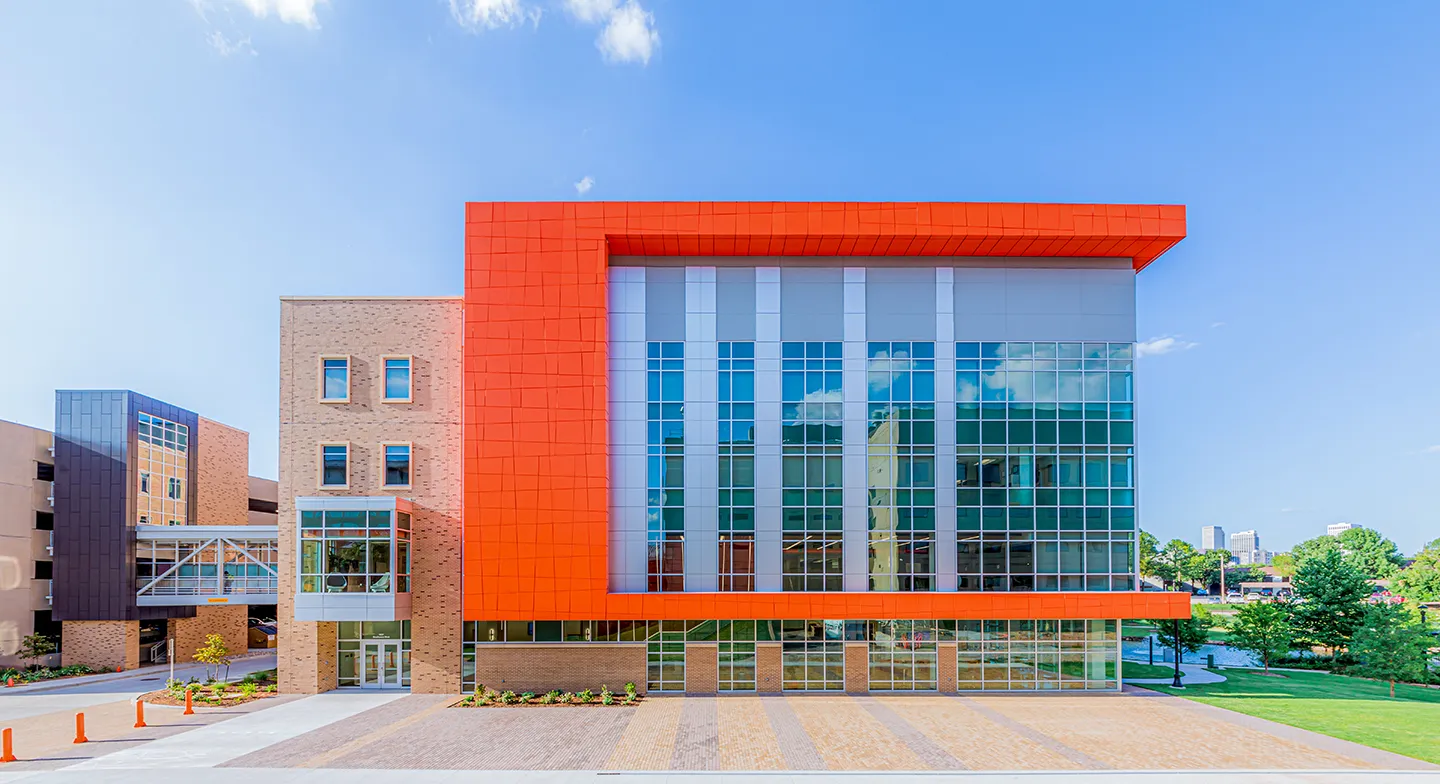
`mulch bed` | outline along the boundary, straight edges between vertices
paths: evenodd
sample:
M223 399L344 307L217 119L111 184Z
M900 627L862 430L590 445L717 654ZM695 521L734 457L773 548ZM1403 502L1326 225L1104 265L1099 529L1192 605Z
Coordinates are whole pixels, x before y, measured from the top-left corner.
M456 702L449 706L453 708L608 708L635 707L646 699L639 695L631 702L625 703L622 697L617 697L613 703L609 705L603 704L598 697L587 703L574 702L566 703L542 703L538 696L531 701L525 702L501 703L493 698L486 704L475 704L470 696Z

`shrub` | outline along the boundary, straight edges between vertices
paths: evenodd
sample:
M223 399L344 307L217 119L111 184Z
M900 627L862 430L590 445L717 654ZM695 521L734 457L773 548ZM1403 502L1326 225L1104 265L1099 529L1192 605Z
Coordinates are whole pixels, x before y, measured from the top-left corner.
M259 684L252 681L241 682L238 688L241 695L247 699L253 699L259 691Z
M264 686L262 690L268 693L277 693L277 684L270 684L265 686Z
M557 699L558 703L563 705L567 705L575 701L575 695L568 692L564 692L559 695Z
M526 691L520 695L520 701L523 705L531 702L535 699L536 695L534 692L530 692Z
M634 682L627 682L625 685L625 694L626 692L625 702L632 703L638 698L638 690Z
M603 685L600 694L601 703L604 705L613 705L614 701L614 694L609 690L607 685Z
M594 697L594 693L588 688L581 691L576 694L577 701L583 704L587 704L593 701Z
M519 698L515 692L510 690L506 690L499 695L498 701L502 704L508 705L516 703L519 699Z

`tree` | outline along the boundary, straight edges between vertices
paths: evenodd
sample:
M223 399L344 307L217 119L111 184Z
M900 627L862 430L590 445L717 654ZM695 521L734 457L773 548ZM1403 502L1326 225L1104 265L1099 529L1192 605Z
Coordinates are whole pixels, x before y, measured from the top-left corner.
M1440 538L1428 544L1417 556L1413 564L1399 572L1393 584L1396 593L1412 601L1419 602L1433 602L1440 601Z
M1281 657L1291 649L1294 638L1294 629L1291 622L1291 610L1287 604L1279 602L1254 602L1242 606L1232 622L1229 634L1229 643L1232 647L1252 653L1261 659L1265 672L1269 672L1272 661Z
M1390 697L1395 698L1395 681L1418 681L1426 678L1431 638L1426 631L1412 616L1404 605L1390 604L1377 604L1368 607L1356 628L1348 651L1358 663L1349 670L1354 674L1389 681Z
M1295 605L1294 622L1300 639L1308 643L1324 646L1332 652L1348 643L1364 612L1366 601L1372 593L1370 585L1363 574L1347 562L1338 549L1301 561L1294 580L1296 592L1303 601Z
M1277 576L1286 579L1293 579L1296 569L1296 561L1294 555L1287 553L1281 553L1273 556L1271 564L1272 568Z
M1191 618L1180 620L1178 624L1179 631L1178 646L1183 653L1197 653L1208 641L1208 633L1214 625L1214 616L1204 605L1194 605ZM1157 628L1156 641L1162 648L1177 648L1176 625L1175 619L1156 619L1149 621Z
M1327 535L1323 535L1299 543L1293 547L1291 553L1297 569L1305 562L1312 559L1322 557L1333 550L1338 552L1341 548L1339 538Z
M1166 586L1176 578L1168 563L1161 562L1159 558L1159 544L1158 539L1147 531L1141 530L1138 539L1138 546L1140 573L1142 577L1151 577L1159 580Z
M1348 562L1370 579L1384 579L1393 575L1404 562L1396 544L1373 529L1361 527L1345 530L1337 537Z
M32 666L38 666L39 661L56 652L57 647L53 639L45 635L37 633L25 636L22 640L16 655L22 660L30 662Z
M207 678L212 681L220 679L221 667L224 667L225 678L228 678L228 669L231 663L228 650L220 634L209 634L206 638L205 645L195 651L194 659L207 665Z
M1204 556L1189 543L1179 539L1171 539L1153 558L1152 574L1162 580L1167 586L1182 581L1194 584L1200 582L1204 576Z
M1222 595L1229 590L1238 590L1241 582L1262 580L1265 574L1260 568L1249 565L1231 564L1232 553L1224 548L1200 553L1199 557L1203 567L1203 576L1200 580L1206 588L1218 587ZM1222 564L1224 564L1224 586L1220 586Z

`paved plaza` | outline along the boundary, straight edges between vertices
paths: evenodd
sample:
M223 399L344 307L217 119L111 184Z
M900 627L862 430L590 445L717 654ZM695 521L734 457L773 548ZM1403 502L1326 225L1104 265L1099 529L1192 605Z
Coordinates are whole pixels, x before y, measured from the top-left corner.
M746 770L745 782L778 781L846 770L846 782L865 772L923 775L929 780L1009 772L1033 783L1062 775L1075 782L1119 775L1143 781L1145 772L1170 776L1203 769L1262 770L1290 781L1440 780L1440 766L1133 687L1123 693L870 696L850 695L664 697L627 708L450 708L456 697L349 691L307 697L283 696L227 711L204 709L187 718L176 708L148 707L149 728L133 729L133 695L149 684L131 680L78 685L51 693L0 694L0 723L14 728L20 762L0 765L0 784L25 780L95 784L151 780L157 772L188 768L212 781L312 782L352 777L412 784L450 780L447 771L515 770L514 779L571 782L605 774L609 783L665 771L665 779ZM86 709L91 743L72 745L74 710ZM1320 778L1296 777L1308 770Z

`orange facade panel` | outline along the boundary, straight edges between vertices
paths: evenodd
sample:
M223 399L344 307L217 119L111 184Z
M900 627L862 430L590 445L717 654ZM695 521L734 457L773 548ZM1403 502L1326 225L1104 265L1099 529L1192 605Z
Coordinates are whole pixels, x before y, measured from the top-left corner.
M1129 257L1137 272L1185 236L1184 206L922 203L617 202L467 203L466 207L465 320L465 432L464 617L491 620L645 618L1090 618L1188 616L1188 596L1168 594L609 594L607 567L608 472L607 271L610 255Z

